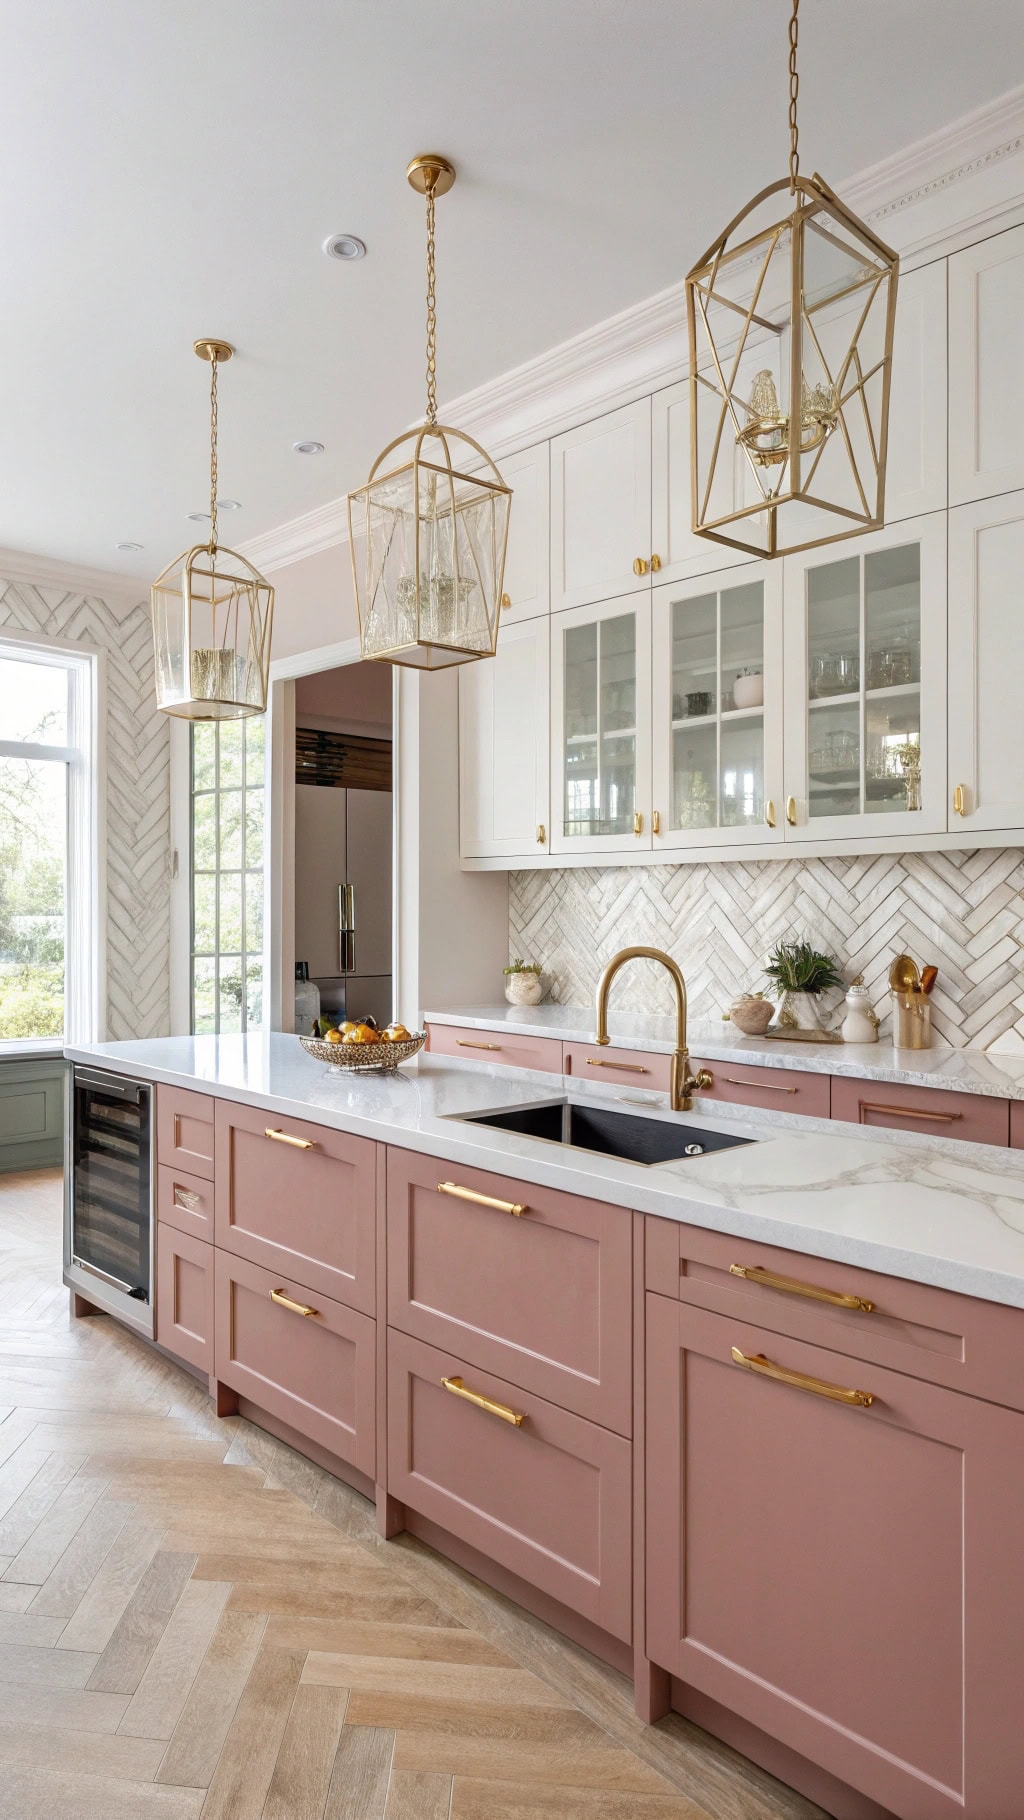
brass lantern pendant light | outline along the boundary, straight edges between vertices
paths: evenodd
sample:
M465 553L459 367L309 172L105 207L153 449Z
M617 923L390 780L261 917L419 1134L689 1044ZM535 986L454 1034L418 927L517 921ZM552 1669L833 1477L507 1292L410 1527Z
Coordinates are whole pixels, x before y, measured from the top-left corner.
M819 175L803 178L799 169L797 52L799 0L793 0L789 27L790 125L789 176L765 188L738 214L688 274L686 284L690 371L692 524L696 534L756 555L772 557L859 534L883 525L886 453L898 258L838 197ZM788 213L779 212L782 192L789 192Z
M426 416L423 425L394 439L374 462L367 484L348 497L351 555L363 658L434 670L495 654L511 495L494 463L474 438L437 422L434 229L436 199L450 190L455 180L454 166L438 153L414 157L407 170L408 181L426 200L427 291Z
M234 354L230 343L205 337L193 343L196 355L210 363L210 532L208 541L183 552L161 574L151 587L158 709L169 714L196 721L246 718L266 711L274 589L242 555L218 545L217 493L218 367Z

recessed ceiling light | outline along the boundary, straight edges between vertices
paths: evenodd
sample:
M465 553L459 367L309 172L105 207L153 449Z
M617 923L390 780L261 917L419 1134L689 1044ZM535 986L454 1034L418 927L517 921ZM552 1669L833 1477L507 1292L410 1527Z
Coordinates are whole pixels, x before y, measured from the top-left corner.
M294 452L304 455L318 455L324 452L324 446L321 442L312 440L294 442L292 446Z
M217 506L220 511L230 512L241 508L241 502L235 499L223 498L217 498Z
M365 256L366 246L363 240L356 236L348 233L339 233L328 236L322 244L322 250L326 256L343 261L352 261L360 259Z
M205 511L197 511L187 514L187 518L191 521L196 522L208 521L211 515Z
M133 553L141 551L144 546L139 543L130 541L120 541L115 546L116 550L123 553Z

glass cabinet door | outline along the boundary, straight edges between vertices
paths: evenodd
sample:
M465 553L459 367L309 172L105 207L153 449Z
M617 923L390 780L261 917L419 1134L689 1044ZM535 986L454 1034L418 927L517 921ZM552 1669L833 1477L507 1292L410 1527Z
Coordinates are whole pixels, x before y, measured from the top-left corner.
M550 846L553 852L589 847L606 852L650 843L650 644L646 616L639 616L634 603L620 599L595 607L556 614L552 620L552 685L555 733L555 775L561 782Z
M782 725L781 578L763 565L748 565L741 576L734 570L654 591L654 804L658 814L657 847L763 844L781 838L781 731Z
M945 708L942 681L945 647L945 584L942 527L925 518L862 539L824 560L821 551L788 561L787 633L794 641L787 653L787 787L795 802L787 839L816 839L862 833L930 832L934 816L943 812L945 788Z

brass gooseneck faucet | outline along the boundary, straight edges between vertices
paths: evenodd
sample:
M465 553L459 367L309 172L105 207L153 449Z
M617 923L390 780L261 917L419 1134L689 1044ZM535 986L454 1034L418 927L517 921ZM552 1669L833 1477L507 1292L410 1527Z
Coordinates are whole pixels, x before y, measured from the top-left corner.
M705 1090L713 1086L713 1077L707 1069L700 1069L695 1076L690 1073L687 1040L687 1003L685 979L679 965L663 951L648 946L635 946L623 949L608 962L599 980L596 997L596 1043L602 1046L608 1046L607 1015L608 1001L611 984L622 966L633 959L644 958L660 963L668 972L674 987L676 1003L676 1047L673 1055L670 1095L670 1106L672 1111L690 1111L693 1090Z

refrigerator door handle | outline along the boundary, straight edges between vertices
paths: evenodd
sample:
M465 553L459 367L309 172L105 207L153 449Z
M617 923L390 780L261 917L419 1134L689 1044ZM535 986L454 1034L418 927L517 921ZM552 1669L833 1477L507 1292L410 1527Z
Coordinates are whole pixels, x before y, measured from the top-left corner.
M338 886L339 940L339 972L347 973L355 970L355 901L354 886L348 882Z

